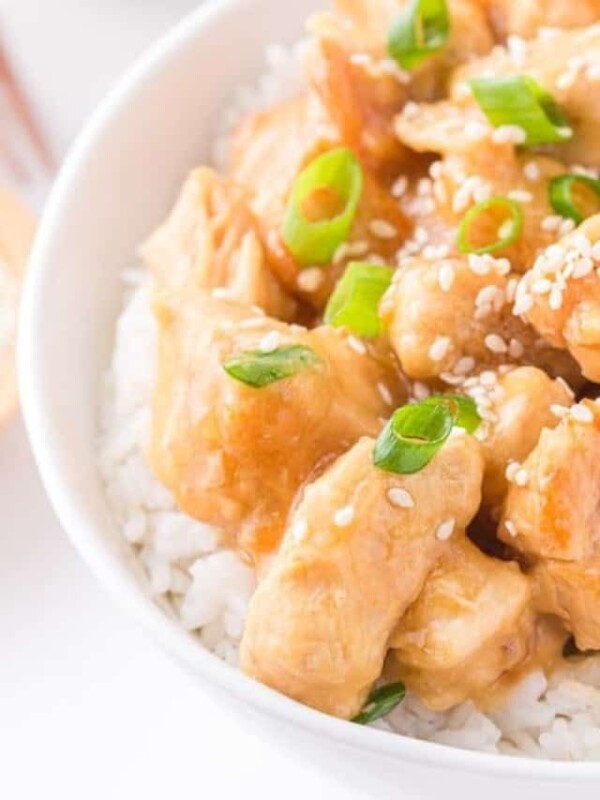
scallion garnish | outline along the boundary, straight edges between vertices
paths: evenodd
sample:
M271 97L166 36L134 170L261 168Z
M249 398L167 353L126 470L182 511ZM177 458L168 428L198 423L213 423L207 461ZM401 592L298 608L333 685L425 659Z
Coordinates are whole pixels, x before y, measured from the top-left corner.
M297 177L290 196L283 225L283 241L301 266L322 265L330 262L339 246L347 240L353 224L362 192L363 182L362 168L352 151L346 148L336 148L314 159Z
M373 452L373 464L383 470L399 474L415 474L427 466L447 440L454 425L454 416L446 404L423 403L415 405L408 405L396 410L377 440Z
M482 423L482 419L477 409L476 404L472 398L464 395L452 394L446 395L433 395L423 401L423 404L439 404L446 405L454 417L454 426L465 429L470 434L474 434L478 429Z
M505 197L494 197L473 206L464 216L459 226L457 241L458 248L462 253L477 254L488 254L496 252L512 245L520 236L523 226L523 212L520 205L515 201Z
M359 714L354 717L352 722L363 725L366 725L386 716L397 707L404 698L406 693L406 689L403 683L398 682L386 685L375 689L371 692L365 705Z
M256 388L261 388L294 375L320 362L320 358L311 348L301 345L285 345L268 352L256 350L242 352L228 359L223 365L223 369L233 378L249 386Z
M441 395L430 397L418 404L404 406L395 412L378 438L373 451L373 463L381 469L398 474L414 474L427 466L447 440L455 426L463 428L469 433L474 433L482 422L472 398L461 395Z
M440 50L448 40L451 26L450 16L446 0L412 0L400 12L395 19L388 35L388 51L390 55L403 69L410 70L415 68L427 58Z
M326 323L336 327L346 326L355 334L366 337L375 337L379 335L381 327L378 309L381 298L390 285L393 273L392 268L352 261L348 266L330 298L325 311L324 319Z
M545 90L531 77L522 75L477 78L469 82L474 96L488 119L495 127L504 126L517 126L525 132L525 146L561 143L570 139L573 134L569 121L550 94Z
M600 180L583 175L575 174L569 174L556 177L549 182L549 196L552 207L561 216L572 220L579 225L588 217L600 211Z

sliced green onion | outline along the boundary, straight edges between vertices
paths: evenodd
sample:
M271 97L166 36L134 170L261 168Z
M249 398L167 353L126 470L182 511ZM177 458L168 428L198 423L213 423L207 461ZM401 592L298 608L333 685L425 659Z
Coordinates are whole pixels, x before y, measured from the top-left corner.
M521 206L515 201L505 197L495 197L474 205L464 216L459 226L457 241L458 249L463 253L484 254L496 252L512 245L520 236L523 226L523 212Z
M285 345L268 352L258 351L244 351L229 359L223 364L223 369L233 378L249 386L256 388L261 388L294 375L319 363L320 359L314 351L308 347L301 345Z
M523 144L531 146L560 143L569 140L573 134L569 121L550 94L545 90L531 77L522 75L481 78L470 81L470 86L477 101L490 122L496 127L509 125L517 126L523 130L526 138Z
M363 174L361 166L351 150L344 148L336 148L314 159L297 177L290 196L283 225L283 240L294 257L301 266L322 265L330 262L339 246L347 240L354 222L363 187Z
M473 399L464 395L452 394L446 395L433 395L423 401L423 404L439 404L446 405L454 417L454 426L465 429L470 434L474 434L482 423L482 419L477 409L476 404Z
M555 178L550 181L549 188L550 201L553 208L559 215L572 220L579 224L588 217L600 211L600 181L584 175L574 174L567 174Z
M406 7L402 9L395 19L388 36L388 51L390 55L403 69L408 70L414 69L427 58L440 50L448 40L451 26L450 16L446 0L412 0Z
M404 698L406 693L406 689L403 683L398 682L374 689L370 694L366 703L361 712L353 718L352 722L363 725L369 724L379 719L388 715L391 711L395 709Z
M399 474L415 474L428 465L450 436L455 419L453 414L446 403L422 403L402 407L395 412L378 438L373 451L373 464L383 470Z
M388 267L357 262L352 262L348 266L330 298L325 311L324 318L325 322L335 327L347 326L356 335L367 337L377 337L381 330L381 322L379 316L379 304L383 295L390 285L394 270Z

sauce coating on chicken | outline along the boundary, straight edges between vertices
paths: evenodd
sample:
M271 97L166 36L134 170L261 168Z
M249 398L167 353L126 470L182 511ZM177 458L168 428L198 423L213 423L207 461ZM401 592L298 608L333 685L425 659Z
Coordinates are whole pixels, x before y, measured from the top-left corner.
M225 544L256 568L258 587L250 602L241 645L241 667L248 675L302 703L341 718L354 719L383 680L400 681L429 708L447 710L468 699L485 708L536 665L551 673L569 636L581 651L600 649L600 142L600 1L439 0L432 20L415 0L335 0L332 10L311 17L302 51L303 89L244 116L234 124L229 162L220 174L207 166L192 171L171 213L142 249L152 277L158 356L149 457L153 470L187 515L220 528Z

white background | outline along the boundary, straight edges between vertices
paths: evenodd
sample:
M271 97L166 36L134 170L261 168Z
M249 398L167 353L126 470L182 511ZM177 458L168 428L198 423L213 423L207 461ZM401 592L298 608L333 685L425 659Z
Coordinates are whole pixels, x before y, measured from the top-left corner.
M170 800L177 797L233 798L358 800L358 796L339 786L334 776L325 776L255 740L159 651L115 608L74 553L49 508L36 475L20 420L0 432L0 799L7 800L59 799L64 800ZM0 19L4 37L56 152L62 154L84 118L131 60L172 21L196 4L190 0L0 0Z

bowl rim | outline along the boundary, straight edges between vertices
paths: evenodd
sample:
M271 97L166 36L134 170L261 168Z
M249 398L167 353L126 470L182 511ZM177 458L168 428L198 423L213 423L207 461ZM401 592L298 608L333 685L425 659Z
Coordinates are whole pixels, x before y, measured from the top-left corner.
M111 558L97 542L93 512L73 488L62 471L60 450L55 445L55 429L51 407L45 399L38 342L44 326L43 278L52 267L53 254L65 210L77 188L79 178L96 148L133 96L175 59L182 47L208 34L212 26L251 0L209 0L184 18L143 53L101 102L74 142L64 162L45 208L31 258L22 298L18 355L23 416L36 463L47 494L62 527L85 562L111 595L164 649L209 684L213 684L266 716L302 729L311 736L328 739L351 748L419 765L509 779L584 781L600 780L600 762L556 762L469 751L350 724L306 707L252 680L200 646L191 636L173 622L153 601L120 576Z

